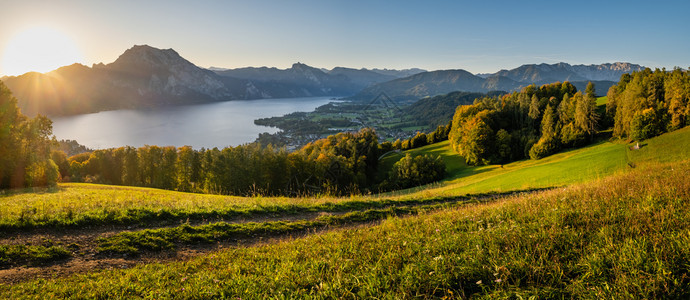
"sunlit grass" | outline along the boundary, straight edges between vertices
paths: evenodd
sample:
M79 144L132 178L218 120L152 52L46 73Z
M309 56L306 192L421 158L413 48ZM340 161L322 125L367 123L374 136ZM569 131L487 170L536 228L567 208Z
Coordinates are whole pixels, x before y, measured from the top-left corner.
M623 141L603 142L577 149L569 150L538 160L523 160L504 165L468 166L461 161L461 157L454 153L447 142L427 146L412 150L416 154L440 154L448 163L449 178L440 184L434 184L424 187L395 192L395 194L416 197L433 195L443 197L476 193L498 192L563 186L574 183L587 182L621 172L625 172L636 166L652 163L678 161L690 158L690 126L643 142L640 150L630 150L631 144L627 144Z
M339 231L253 247L237 247L183 262L143 265L131 269L99 272L62 279L41 280L0 287L0 296L25 297L130 298L280 298L401 298L428 297L547 298L600 298L617 299L640 298L687 298L690 294L690 197L690 161L663 165L653 164L605 179L529 195L509 197L497 202L450 209L409 218L390 218L380 225Z
M363 195L340 198L323 196L290 198L286 197L240 197L183 193L156 189L72 183L60 184L58 189L48 189L37 192L15 192L0 196L0 226L6 230L42 226L74 226L108 224L135 224L155 222L177 222L190 218L198 220L214 220L264 214L296 214L313 211L342 211L375 208L401 201L418 201L422 204L432 198L447 198L479 193L512 191L554 187L581 182L587 182L649 163L675 161L690 158L690 127L642 142L641 150L629 150L629 145L622 142L603 142L583 148L562 152L540 160L524 160L505 165L469 166L450 147L447 141L411 150L415 154L428 154L439 155L446 161L449 178L441 183L380 195ZM395 154L383 159L395 162Z

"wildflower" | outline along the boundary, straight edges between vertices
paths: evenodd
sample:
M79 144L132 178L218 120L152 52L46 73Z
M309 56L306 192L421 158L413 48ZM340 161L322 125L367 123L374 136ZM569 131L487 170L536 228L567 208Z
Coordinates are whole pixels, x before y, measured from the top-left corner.
M440 254L439 256L433 258L433 260L438 261L439 260L443 260L443 258Z
M440 232L440 229L436 228L435 232L436 230L436 232Z
M495 282L498 283L502 282L502 279L498 278L500 279L496 279Z
M482 284L482 280L480 280L476 282L476 284L481 285Z

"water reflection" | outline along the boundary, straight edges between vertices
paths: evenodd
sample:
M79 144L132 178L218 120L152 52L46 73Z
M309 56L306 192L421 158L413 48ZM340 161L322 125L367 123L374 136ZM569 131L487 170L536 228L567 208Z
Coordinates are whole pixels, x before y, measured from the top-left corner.
M260 132L276 133L278 129L254 125L253 121L258 118L278 116L297 111L310 111L331 101L331 97L314 97L307 98L272 99L231 101L218 103L173 107L151 110L118 110L66 117L53 118L53 132L57 139L72 139L90 148L99 149L129 145L137 147L145 145L178 146L191 145L194 149L233 146L254 141Z

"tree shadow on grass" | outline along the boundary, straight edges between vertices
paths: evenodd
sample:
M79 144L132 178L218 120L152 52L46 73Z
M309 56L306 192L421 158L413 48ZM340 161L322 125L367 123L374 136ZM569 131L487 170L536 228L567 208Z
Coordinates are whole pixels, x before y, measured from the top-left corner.
M20 188L10 189L0 189L0 198L7 197L24 194L45 194L50 193L50 194L59 192L63 190L63 188L56 185L55 186L39 187Z

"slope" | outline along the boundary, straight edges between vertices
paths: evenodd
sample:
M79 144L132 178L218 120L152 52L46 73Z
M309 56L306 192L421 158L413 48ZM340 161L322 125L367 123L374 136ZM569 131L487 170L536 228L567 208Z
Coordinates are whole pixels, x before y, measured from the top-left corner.
M410 150L413 155L427 154L441 155L447 164L448 178L441 184L395 192L400 195L407 194L413 197L419 197L423 195L445 196L478 193L511 191L553 187L594 180L631 169L641 165L679 161L690 159L690 126L682 129L653 138L641 143L639 150L630 150L631 145L619 141L611 142L602 142L582 148L566 151L538 160L523 160L504 165L468 166L451 148L448 141ZM392 166L403 154L387 156L383 163L384 168Z
M66 279L50 279L0 286L0 295L10 298L24 297L59 298L67 297L86 298L283 298L411 298L415 297L508 298L687 298L690 294L690 269L686 266L690 260L690 206L689 161L674 166L667 165L653 166L585 184L528 195L519 195L463 207L442 209L415 217L390 218L377 225L342 230L246 247L232 247L185 261L162 264L149 264L72 276Z

